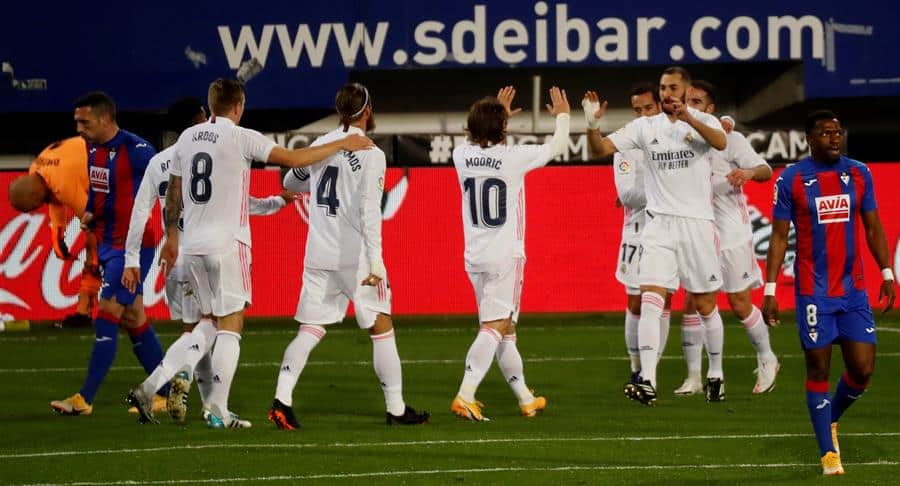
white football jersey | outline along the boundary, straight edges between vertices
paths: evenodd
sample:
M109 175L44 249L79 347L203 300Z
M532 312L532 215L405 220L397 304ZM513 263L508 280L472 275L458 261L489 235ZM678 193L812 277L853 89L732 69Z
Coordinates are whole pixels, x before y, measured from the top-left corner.
M184 233L181 243L184 253L195 255L208 255L221 253L229 249L235 240L251 247L249 219L249 203L250 167L253 160L266 162L276 143L258 132L235 125L229 118L213 117L207 122L186 129L177 141L169 170L170 174L182 177L182 188Z
M756 153L744 136L736 131L727 134L727 146L724 151L713 150L712 155L712 163L713 205L716 224L719 235L721 249L728 249L743 245L752 239L752 231L745 195L741 187L735 188L727 181L726 176L736 168L745 169L752 169L760 165L766 165L766 161Z
M325 270L356 268L366 258L368 262L382 262L381 225L382 221L381 204L386 167L385 153L380 149L376 147L366 150L353 152L341 151L309 167L308 183L310 192L309 215L309 229L304 267ZM353 134L365 135L362 129L351 127L345 132L341 127L316 139L311 146L326 144Z
M672 123L664 112L654 116L637 118L608 137L619 151L638 149L643 150L646 170L644 177L648 212L709 220L713 220L710 152L714 149L688 123L678 120ZM692 116L706 125L722 130L719 120L711 115L689 108Z
M640 231L644 224L646 200L643 177L646 170L644 166L643 152L639 150L628 150L627 152L615 152L613 162L614 180L618 199L622 203L624 211L623 230L623 237Z
M175 145L173 145L154 156L149 162L134 202L125 247L125 267L139 267L140 263L139 253L144 229L154 204L158 201L161 214L165 209L165 197L169 180L169 169ZM266 198L249 197L249 210L251 215L268 215L273 214L285 206L286 202L279 196L271 196ZM160 222L165 235L165 223L162 217ZM178 229L183 232L183 222L179 221Z
M524 246L526 214L524 178L529 171L544 166L564 149L560 142L568 142L569 115L563 114L556 117L557 128L550 143L539 145L514 145L498 144L485 148L472 144L458 145L453 152L453 159L461 189L463 222L465 241L465 265L468 272L492 271L512 258L525 256Z

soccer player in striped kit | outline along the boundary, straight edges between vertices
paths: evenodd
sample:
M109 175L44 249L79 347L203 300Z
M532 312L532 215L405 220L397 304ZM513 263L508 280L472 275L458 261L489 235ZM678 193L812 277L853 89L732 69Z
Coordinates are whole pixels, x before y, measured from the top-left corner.
M776 296L776 280L783 264L790 224L794 224L797 236L797 258L795 262L795 296L798 333L805 356L807 373L806 386L807 406L819 448L824 475L844 474L837 437L838 423L843 414L866 390L874 368L876 349L875 323L865 287L859 232L864 232L868 248L882 270L879 302L886 298L885 312L892 308L895 296L894 281L887 242L877 210L872 175L866 165L841 154L844 131L836 115L829 111L817 111L806 117L805 128L810 156L787 168L776 181L772 235L767 256L765 294L762 312L767 324L774 326L779 323ZM833 344L840 345L846 370L841 377L833 394L829 395L829 374Z
M98 242L98 259L103 276L95 327L94 345L88 368L88 375L80 391L74 395L63 400L51 402L51 407L59 413L69 415L87 415L92 413L92 404L98 389L112 365L117 351L119 326L124 325L131 339L134 353L147 373L151 373L161 361L163 354L159 340L146 318L142 298L142 286L138 284L134 293L120 282L124 269L124 247L134 198L150 159L156 154L154 147L141 137L119 128L116 122L116 105L106 93L92 92L76 101L74 116L78 133L88 142L88 164L89 192L81 226L91 232ZM153 231L146 231L140 254L141 282L145 278L153 259L155 243ZM167 387L160 392L167 393Z

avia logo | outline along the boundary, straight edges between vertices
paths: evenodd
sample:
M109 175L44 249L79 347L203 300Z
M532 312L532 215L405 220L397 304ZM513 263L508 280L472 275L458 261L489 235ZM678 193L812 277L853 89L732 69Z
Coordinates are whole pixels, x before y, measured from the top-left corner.
M821 403L816 406L816 409L819 410L823 409L832 403L827 399L823 399Z
M93 190L97 192L109 193L110 189L109 180L109 168L91 166L89 172L90 180L90 184Z
M845 222L849 221L850 215L850 196L846 194L839 195L816 197L815 202L816 209L819 224L825 224Z

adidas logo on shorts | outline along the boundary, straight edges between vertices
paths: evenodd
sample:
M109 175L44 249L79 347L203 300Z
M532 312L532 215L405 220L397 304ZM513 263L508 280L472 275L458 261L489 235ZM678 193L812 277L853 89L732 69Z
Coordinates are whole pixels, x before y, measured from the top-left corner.
M744 279L749 279L749 274L746 272L745 271L742 277Z
M717 279L715 275L711 275L709 279L710 282L714 282L718 280Z

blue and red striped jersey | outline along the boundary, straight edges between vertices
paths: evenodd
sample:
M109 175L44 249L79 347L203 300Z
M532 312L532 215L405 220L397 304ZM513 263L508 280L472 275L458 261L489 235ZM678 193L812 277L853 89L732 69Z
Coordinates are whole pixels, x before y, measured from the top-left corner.
M105 244L117 249L124 249L134 199L149 162L156 153L155 148L143 138L124 130L120 130L111 140L102 144L89 143L88 150L89 191L86 211L93 213L93 231L99 244ZM155 243L155 232L149 227L145 229L143 247L152 247Z
M805 296L836 297L851 296L865 291L862 258L863 248L860 244L859 232L862 226L861 213L877 209L871 172L862 162L842 156L836 163L822 163L807 157L785 170L776 181L775 190L774 219L789 220L794 224L797 236L797 257L795 262L796 294Z

